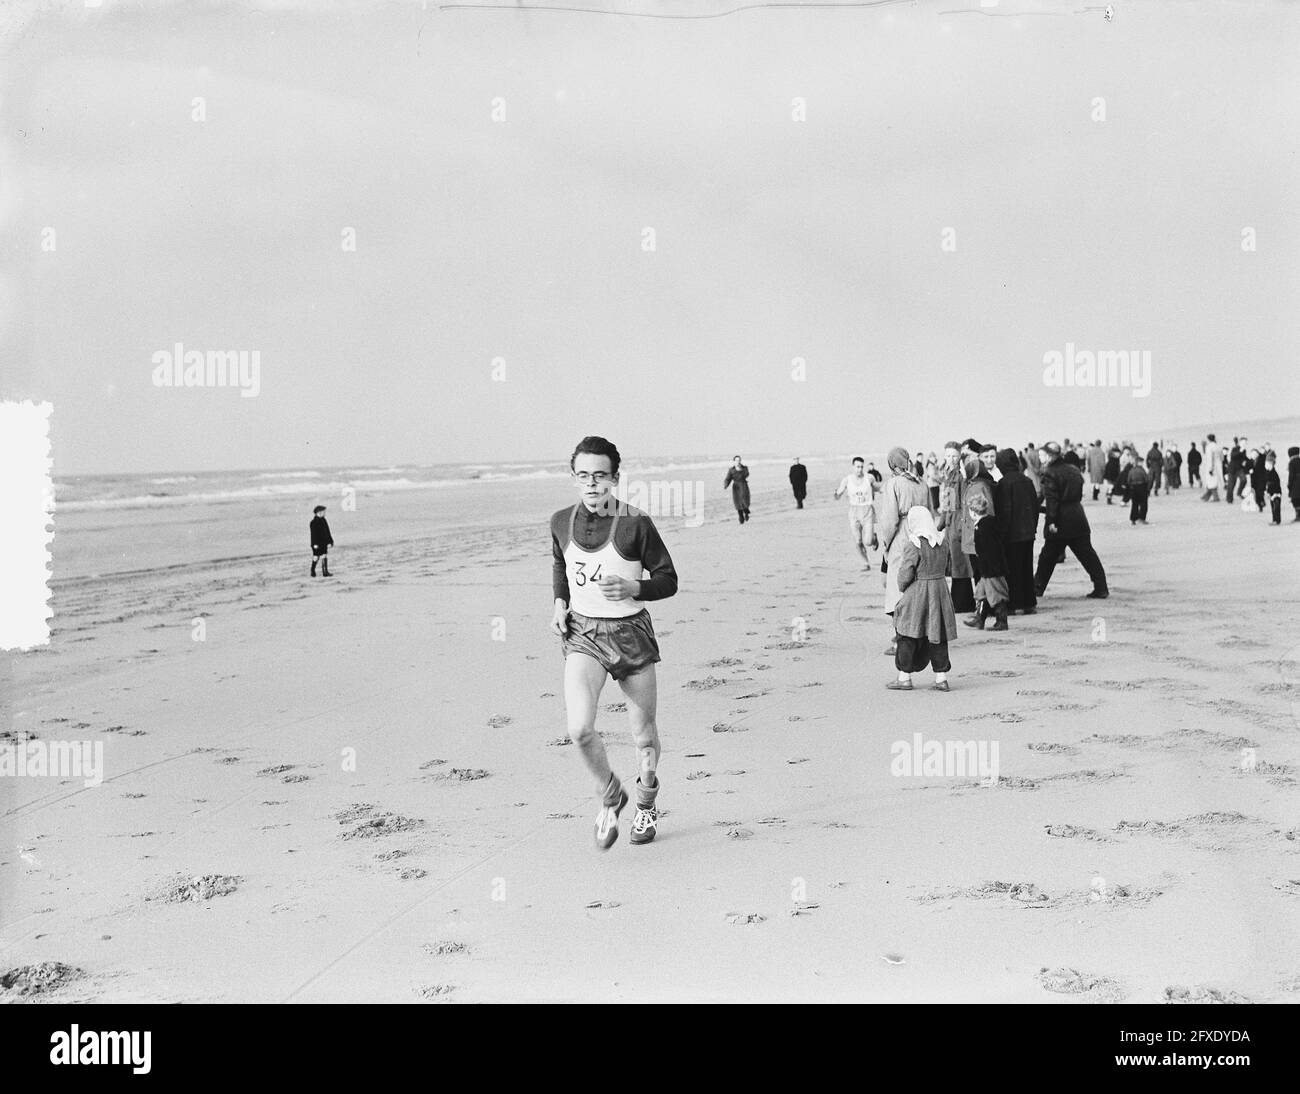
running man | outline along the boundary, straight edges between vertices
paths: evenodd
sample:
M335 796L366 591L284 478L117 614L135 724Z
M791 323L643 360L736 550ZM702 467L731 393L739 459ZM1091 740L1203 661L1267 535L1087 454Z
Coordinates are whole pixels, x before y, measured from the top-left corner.
M866 543L866 535L870 534L870 548L875 549L879 546L874 524L874 509L873 498L875 487L873 479L864 472L865 463L862 457L854 457L852 461L853 471L844 477L834 495L836 501L847 492L849 499L849 522L854 544L865 562L867 570L871 568L870 557Z
M656 725L658 645L645 603L675 595L678 575L650 516L619 501L612 491L618 480L620 456L616 447L603 437L587 436L579 443L569 461L580 500L552 516L554 613L551 627L562 640L567 728L595 779L602 802L595 824L596 848L607 851L618 839L618 817L630 798L609 764L604 744L595 730L596 704L608 676L617 681L628 701L629 719L640 763L636 787L637 805L630 839L636 845L654 840L659 816L656 806L660 744Z

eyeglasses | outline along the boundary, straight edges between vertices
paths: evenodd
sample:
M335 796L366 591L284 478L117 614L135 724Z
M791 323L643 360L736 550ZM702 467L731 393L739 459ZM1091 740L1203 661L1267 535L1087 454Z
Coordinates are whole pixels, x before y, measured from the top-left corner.
M603 483L611 481L613 477L609 472L598 471L593 473L585 472L574 472L572 476L583 484Z

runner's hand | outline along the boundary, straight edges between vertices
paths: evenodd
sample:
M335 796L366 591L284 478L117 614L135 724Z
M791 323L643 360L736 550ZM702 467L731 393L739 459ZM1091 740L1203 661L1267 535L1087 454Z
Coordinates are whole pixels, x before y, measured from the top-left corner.
M567 634L569 609L563 602L557 602L555 608L551 625L552 630L559 636L563 637Z
M602 593L607 600L618 601L634 598L639 591L639 582L629 580L617 575L605 575L599 579L599 585Z

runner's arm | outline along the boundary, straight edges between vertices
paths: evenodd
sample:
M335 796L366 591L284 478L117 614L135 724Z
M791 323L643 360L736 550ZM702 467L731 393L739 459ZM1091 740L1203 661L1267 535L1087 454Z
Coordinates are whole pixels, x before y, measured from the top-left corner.
M567 606L569 602L569 587L564 556L564 548L556 528L555 519L553 519L551 528L553 549L553 593L556 600L561 601Z
M631 524L632 540L625 545L620 543L615 546L627 557L641 559L643 568L650 573L650 578L640 580L636 600L647 602L669 598L677 592L678 580L672 560L652 520L647 516L640 516ZM620 524L618 531L621 540L624 526Z

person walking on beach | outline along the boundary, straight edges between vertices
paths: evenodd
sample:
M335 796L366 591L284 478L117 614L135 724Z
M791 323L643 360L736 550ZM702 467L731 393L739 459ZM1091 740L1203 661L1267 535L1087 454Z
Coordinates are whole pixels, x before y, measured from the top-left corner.
M1041 501L1043 495L1041 475L1041 463L1038 450L1031 441L1021 453L1024 471L1026 475L1034 486L1037 498Z
M949 567L948 550L928 508L922 504L907 509L900 538L904 543L890 572L900 589L894 616L897 679L886 684L890 690L913 690L912 674L931 666L935 675L934 690L951 691L946 676L951 669L948 642L956 637L956 616L950 599L945 576Z
M1018 457L1013 449L1005 448L998 453L998 467L1003 475L994 488L994 511L1006 559L1009 610L1027 615L1036 613L1033 552L1038 520L1038 502L1032 484L1021 470Z
M318 562L322 564L322 576L327 578L332 576L328 567L328 549L334 542L326 519L323 515L327 509L324 505L317 505L313 511L313 517L310 523L310 537L312 550L311 577L315 578Z
M886 559L881 568L886 570L885 581L884 612L892 616L902 591L898 584L898 568L909 541L906 529L907 514L915 507L928 508L929 492L912 468L910 457L903 447L894 447L888 454L887 463L893 473L882 489L878 520L879 538ZM885 653L892 655L896 653L896 643L892 643Z
M1061 460L1060 446L1049 441L1040 454L1044 467L1043 473L1045 526L1045 540L1035 576L1035 591L1039 599L1043 596L1063 550L1069 547L1094 583L1088 598L1104 599L1109 595L1105 570L1091 543L1090 526L1081 504L1083 481L1079 471Z
M1150 484L1148 474L1142 463L1135 460L1130 468L1126 486L1131 503L1130 512L1130 524L1134 526L1147 523L1148 503Z
M616 446L603 437L587 436L580 441L569 460L579 502L556 512L551 519L554 608L552 630L560 637L564 663L564 694L568 731L596 782L601 801L595 824L596 848L607 851L617 839L619 815L630 799L618 778L611 770L604 744L595 727L597 704L607 678L617 681L626 699L639 765L631 843L642 844L652 841L657 833L660 743L657 725L657 664L661 657L646 603L674 596L679 581L671 558L650 517L613 497L621 460Z
M1243 438L1234 437L1233 446L1227 458L1227 472L1224 478L1226 489L1225 501L1231 503L1239 497L1238 484L1242 482L1242 469L1247 455L1241 445ZM1244 490L1244 483L1240 488Z
M795 457L794 461L789 470L789 478L797 508L802 510L807 492L808 470L800 461L799 457Z
M1107 461L1106 453L1098 438L1088 447L1085 458L1086 468L1092 490L1092 500L1097 501L1104 481Z
M1197 447L1197 442L1192 441L1186 459L1188 474L1188 487L1196 487L1201 486L1201 481L1199 469L1202 461L1202 456Z
M1222 458L1221 450L1217 443L1214 433L1208 433L1206 439L1204 449L1204 460L1202 465L1204 469L1203 484L1205 488L1200 500L1219 502L1219 485L1223 481Z
M1145 462L1154 495L1159 496L1164 460L1158 442L1153 441L1151 449L1147 452Z
M851 472L842 479L834 494L834 499L838 500L843 495L848 494L848 517L850 530L855 548L864 560L867 569L871 568L868 539L872 550L879 546L875 528L874 491L874 480L866 473L863 457L853 457Z
M723 488L731 487L733 503L738 513L739 523L744 524L749 519L750 511L750 488L748 483L749 469L743 464L740 456L736 455L733 459L733 466L728 469Z

